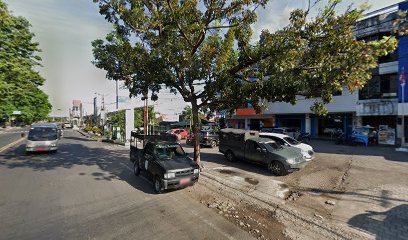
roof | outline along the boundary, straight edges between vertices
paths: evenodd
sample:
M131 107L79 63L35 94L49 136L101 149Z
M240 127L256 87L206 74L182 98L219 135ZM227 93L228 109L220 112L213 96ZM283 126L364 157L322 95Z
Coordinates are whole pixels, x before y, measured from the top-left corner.
M289 137L288 135L277 133L271 133L265 132L261 132L260 135L262 138L262 135L267 136L274 136L280 138Z
M248 139L256 142L275 142L275 141L268 138L260 137L254 137L256 138L252 138Z
M174 141L163 140L159 140L155 139L157 140L152 140L147 143L147 144L162 145L177 145L178 143Z
M224 128L226 129L221 129L221 132L228 133L243 134L244 134L248 132L257 132L255 131L241 129L229 128Z
M170 124L171 126L182 127L186 126L190 126L190 121L185 120L183 121L182 121Z
M35 123L37 124L33 124L32 123L31 128L36 127L51 128L56 128L59 126L55 123Z
M366 13L363 17L358 20L360 21L373 17L384 14L390 13L397 12L399 8L399 3L397 3L374 11Z

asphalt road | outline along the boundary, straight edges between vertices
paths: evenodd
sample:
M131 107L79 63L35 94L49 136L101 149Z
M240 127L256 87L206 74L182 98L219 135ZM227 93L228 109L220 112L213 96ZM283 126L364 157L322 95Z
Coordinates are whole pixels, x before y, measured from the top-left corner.
M250 235L193 199L189 198L186 193L187 189L159 194L153 193L153 187L146 177L135 177L131 170L127 150L120 146L110 145L89 140L72 131L66 131L57 154L44 154L24 155L24 145L19 145L0 156L0 239L160 239L252 239Z
M4 129L0 129L0 149L8 144L18 140L21 138L21 133L26 132L28 131L28 127L24 127L26 128L20 128Z

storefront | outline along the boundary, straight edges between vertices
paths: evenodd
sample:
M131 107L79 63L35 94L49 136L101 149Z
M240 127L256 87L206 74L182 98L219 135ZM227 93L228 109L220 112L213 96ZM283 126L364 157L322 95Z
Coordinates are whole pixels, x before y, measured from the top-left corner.
M362 125L364 126L368 125L377 128L379 128L380 125L387 125L393 128L396 128L397 122L397 115L393 115L389 116L363 116L362 119Z
M306 131L305 130L305 116L304 114L300 114L298 115L276 115L276 127L280 127L295 128L299 129L302 132Z
M311 135L313 138L332 139L337 129L342 130L347 135L351 134L352 128L352 113L339 113L337 114L329 114L323 117L314 115L315 116L311 116Z

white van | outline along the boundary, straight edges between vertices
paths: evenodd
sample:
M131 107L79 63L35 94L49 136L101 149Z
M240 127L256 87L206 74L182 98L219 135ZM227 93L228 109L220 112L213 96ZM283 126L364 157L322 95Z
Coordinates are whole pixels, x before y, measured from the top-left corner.
M43 124L32 124L28 134L26 145L26 153L35 152L56 152L58 149L58 142L60 138L61 134L60 130L58 129L58 125L54 123L47 123Z

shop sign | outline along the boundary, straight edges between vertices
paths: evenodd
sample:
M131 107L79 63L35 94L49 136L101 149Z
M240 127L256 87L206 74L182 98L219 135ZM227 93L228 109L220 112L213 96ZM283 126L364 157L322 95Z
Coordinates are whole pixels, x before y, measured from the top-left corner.
M356 112L357 116L370 116L375 115L373 116L390 115L397 115L398 108L397 101L389 100L363 100L365 101L360 101L357 103L357 107Z

